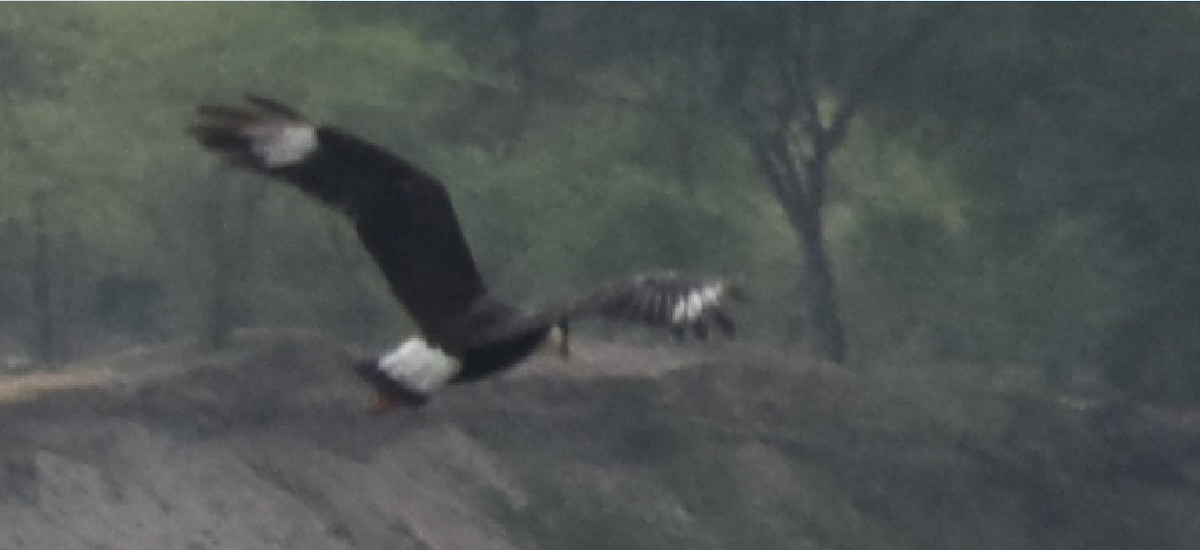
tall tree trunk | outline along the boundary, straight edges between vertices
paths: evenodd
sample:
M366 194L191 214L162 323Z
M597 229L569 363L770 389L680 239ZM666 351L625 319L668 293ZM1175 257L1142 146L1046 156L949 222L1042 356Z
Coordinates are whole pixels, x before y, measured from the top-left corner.
M847 343L843 324L837 304L837 288L830 261L826 249L820 211L820 207L812 208L802 217L800 225L795 228L799 237L806 289L805 295L809 324L812 328L817 351L827 359L840 364L846 360Z
M802 261L803 309L802 318L817 352L821 357L839 364L845 362L848 345L843 324L838 308L836 283L826 246L822 212L825 205L828 167L832 153L844 137L844 126L838 126L833 130L816 126L803 133L788 132L786 128L764 130L761 126L743 125L761 171L770 185L796 236ZM811 146L812 153L806 156L798 154L796 143L802 139Z
M826 246L823 216L828 150L805 161L803 171L795 169L795 157L774 155L764 147L768 142L759 140L760 164L776 195L796 236L802 264L800 281L803 286L802 319L816 351L821 357L839 364L845 361L848 347L843 322L838 308L836 280ZM786 151L787 147L774 147L773 152Z
M805 204L808 208L797 229L804 249L802 254L809 293L808 299L810 320L816 334L818 348L825 357L839 365L846 360L847 344L844 327L838 308L836 282L825 244L825 236L822 212L824 207L828 181L827 177L830 159L833 151L843 141L853 108L844 104L839 110L831 128L810 129L813 148L812 156L803 164L807 190Z
M872 55L843 57L850 61L861 59L863 64L822 63L826 49L838 55L859 29L853 21L839 21L841 13L823 10L740 11L732 9L713 22L715 51L724 64L713 91L722 104L728 105L798 239L803 266L805 320L817 352L831 361L843 363L847 354L846 335L838 309L835 279L825 244L822 217L832 153L844 142L850 125L863 102L876 92L891 75L957 13L957 9L938 10L912 23L908 31Z

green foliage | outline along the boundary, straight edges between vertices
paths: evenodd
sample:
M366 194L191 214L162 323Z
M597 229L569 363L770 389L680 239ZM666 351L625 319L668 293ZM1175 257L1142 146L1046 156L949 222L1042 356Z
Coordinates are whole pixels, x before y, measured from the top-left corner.
M949 11L909 5L850 10L834 6L640 6L634 12L603 5L439 6L260 4L15 4L0 6L0 143L0 238L9 254L0 273L0 327L7 342L28 337L30 270L33 196L45 192L56 312L88 350L87 331L103 334L105 320L89 318L99 282L112 275L157 282L168 292L153 316L166 337L199 333L218 288L228 287L233 324L315 324L361 342L382 342L408 326L345 222L294 192L218 166L184 132L194 105L251 91L273 95L398 151L445 179L482 268L502 294L523 301L551 301L635 270L667 267L738 276L755 299L742 316L752 338L774 339L793 330L802 274L795 232L714 87L738 71L712 57L732 41L771 36L769 26L786 21L806 30L785 45L806 58L822 115L848 94L905 26L945 12L950 22L900 67L874 77L831 167L825 230L855 360L934 359L1073 370L1085 378L1105 375L1147 395L1194 400L1200 385L1192 334L1200 322L1197 304L1196 130L1196 11L1189 7L968 6ZM765 102L784 87L768 78L754 80ZM716 33L736 26L746 35Z

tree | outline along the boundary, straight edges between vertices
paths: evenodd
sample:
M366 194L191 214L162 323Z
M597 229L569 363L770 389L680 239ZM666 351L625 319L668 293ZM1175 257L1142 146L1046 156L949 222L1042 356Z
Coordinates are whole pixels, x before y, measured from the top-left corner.
M506 25L503 11L489 15L472 11L458 29L457 42L471 59L495 66L495 51L480 50L476 28L490 28L520 46L533 34L543 46L539 71L518 71L523 81L546 91L541 98L605 103L660 118L646 147L657 148L685 189L694 190L700 135L706 130L698 121L716 117L727 120L749 151L797 239L803 272L798 278L806 289L801 307L820 355L839 363L846 359L846 338L837 303L837 285L824 237L822 213L832 180L830 163L862 107L885 93L890 80L954 13L955 9L895 7L773 6L758 5L705 7L652 6L641 9L631 21L627 11L605 7L544 7L537 18L520 18L524 25ZM506 58L499 66L524 67ZM664 135L674 146L663 147Z
M947 10L917 11L889 6L865 7L804 6L735 8L712 17L715 56L718 68L714 100L725 108L751 150L758 167L795 232L803 263L807 320L814 333L818 353L839 364L846 359L847 346L844 327L837 305L837 285L826 244L822 213L832 186L831 159L845 140L853 120L872 97L881 94L886 83L955 12Z

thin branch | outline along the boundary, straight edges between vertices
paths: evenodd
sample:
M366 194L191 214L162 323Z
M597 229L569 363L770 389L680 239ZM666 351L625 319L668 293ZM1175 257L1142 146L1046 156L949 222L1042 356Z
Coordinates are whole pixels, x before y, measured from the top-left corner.
M890 72L904 62L918 49L929 41L952 19L959 14L962 6L954 5L945 11L923 21L904 37L882 57L852 85L841 104L837 109L819 144L831 149L843 140L850 122L866 96L877 88Z
M752 151L778 200L785 205L785 210L793 207L799 198L796 194L796 185L791 185L786 182L796 182L796 172L787 160L786 154L781 155L774 145L778 140L764 132L755 132L751 124L746 124L745 131L751 142Z

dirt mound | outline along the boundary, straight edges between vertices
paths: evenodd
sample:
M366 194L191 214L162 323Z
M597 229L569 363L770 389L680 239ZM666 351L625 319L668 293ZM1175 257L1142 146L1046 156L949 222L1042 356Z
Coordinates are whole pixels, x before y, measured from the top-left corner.
M857 548L1194 548L1200 533L1194 521L1200 498L1187 473L1189 416L1153 414L1141 408L1082 412L1047 399L986 397L1006 407L1000 428L968 431L873 380L769 350L737 345L688 351L582 343L576 363L546 359L494 381L451 389L420 411L374 418L361 414L366 392L345 369L357 352L317 333L261 332L243 334L229 351L208 355L182 345L146 349L68 367L62 378L27 379L15 399L0 407L0 548L252 548L256 549L511 548ZM1160 432L1153 445L1126 435Z

